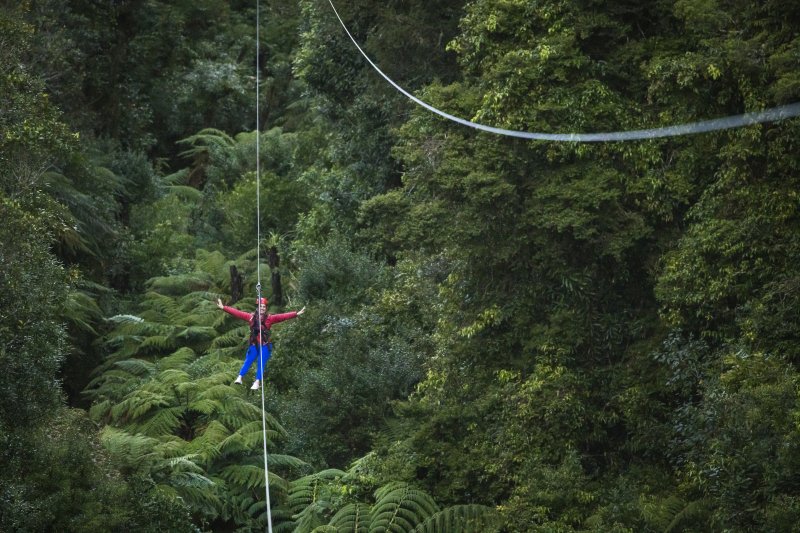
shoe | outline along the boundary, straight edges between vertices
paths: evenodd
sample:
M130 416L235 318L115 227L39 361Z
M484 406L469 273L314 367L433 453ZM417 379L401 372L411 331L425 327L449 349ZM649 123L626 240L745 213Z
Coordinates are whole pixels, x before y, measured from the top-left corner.
M234 384L240 384L240 386L243 382L242 381L242 376L240 375L238 375L236 379L233 383Z
M260 380L257 379L257 381L256 379L251 387L251 390L258 390L260 387Z

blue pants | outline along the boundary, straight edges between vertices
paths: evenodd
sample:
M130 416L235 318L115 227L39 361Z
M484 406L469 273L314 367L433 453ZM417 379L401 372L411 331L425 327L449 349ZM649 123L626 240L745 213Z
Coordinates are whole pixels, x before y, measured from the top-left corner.
M263 375L263 371L267 362L271 356L271 343L261 346L261 360L256 369L256 379L261 380ZM250 345L246 353L245 361L238 375L244 376L248 371L250 367L258 357L258 350L256 345Z

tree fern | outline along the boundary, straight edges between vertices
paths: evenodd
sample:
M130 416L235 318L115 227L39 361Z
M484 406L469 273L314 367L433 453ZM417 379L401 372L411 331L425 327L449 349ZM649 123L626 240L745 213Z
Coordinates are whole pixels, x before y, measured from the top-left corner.
M111 408L111 415L116 420L135 420L142 417L155 408L160 407L166 407L170 405L170 397L166 394L156 393L142 389L137 389Z
M304 508L301 512L293 516L295 522L294 533L309 533L318 527L327 525L327 517L331 512L331 505L329 501L325 500L318 500Z
M211 289L214 285L213 280L208 273L202 272L195 272L183 274L152 278L148 281L147 286L149 290L146 296L148 298L158 299L163 303L167 302L166 295L184 295L188 293ZM178 300L171 303L176 304L180 303Z
M100 323L102 316L102 311L98 305L94 294L91 294L83 288L87 284L81 283L78 288L70 291L64 303L64 310L63 315L70 324L79 329L97 335L94 324Z
M138 346L139 353L144 354L149 354L161 352L174 349L178 347L178 341L171 335L158 335L154 336L150 336L143 340Z
M263 442L263 430L260 421L253 421L239 428L231 435L221 442L218 446L219 454L226 455L235 454L250 450L254 450L260 447ZM269 448L279 434L275 431L271 430L267 430L267 442Z
M184 367L197 357L195 351L188 347L181 347L171 354L161 358L156 363L157 368L161 370L174 369L179 369Z
M133 433L139 433L150 436L156 436L168 434L173 434L182 423L181 416L184 411L184 407L172 407L159 409L150 417L146 420L139 423L129 424L128 428Z
M154 381L155 381L166 386L176 386L190 383L190 377L188 373L179 368L169 368L160 372L154 376Z
M202 191L194 187L187 185L171 185L167 187L167 192L181 200L197 202L202 199Z
M332 530L361 533L382 533L386 532L405 533L477 533L497 531L500 523L499 515L493 508L479 505L458 505L441 510L431 496L405 482L391 482L374 491L375 503L371 506L366 502L348 501L350 490L344 489L354 482L358 484L357 461L349 472L329 470L305 476L290 482L287 505L295 512L296 532L322 530L318 520L330 515L330 520L324 525Z
M264 525L264 486L262 413L258 396L229 383L240 365L246 329L217 310L212 300L223 281L216 282L211 271L221 278L227 275L227 262L218 254L198 254L207 265L215 265L214 270L152 280L135 314L112 316L113 329L105 339L111 351L84 393L94 402L90 412L94 420L112 424L104 430L104 443L123 470L149 475L160 488L182 498L193 512L210 519L221 517L247 527ZM308 465L296 458L283 454L270 454L269 484L275 503L288 500L290 485L284 476L306 470ZM277 452L279 439L286 437L286 431L272 414L266 413L268 448ZM290 511L285 508L284 519L293 524Z
M158 454L156 450L158 439L141 435L132 435L108 426L101 432L101 440L105 446L116 460L123 468L135 470L146 470L158 461Z
M328 525L334 527L336 531L345 531L355 533L369 533L371 522L370 506L360 503L351 503L341 508L333 517Z
M263 465L233 464L226 467L220 472L220 476L228 481L249 489L264 489L265 472ZM269 479L271 487L282 488L286 487L286 482L278 476L274 475L270 472Z
M671 508L672 518L663 533L670 533L683 530L683 526L687 524L706 524L710 513L709 502L703 498L686 503L678 511L676 506Z
M380 533L387 531L411 531L417 525L438 511L438 506L428 494L402 482L394 482L378 489L375 494L376 502L371 511L371 532Z
M191 147L179 154L182 157L196 157L201 154L206 154L209 150L209 146L219 146L228 149L233 147L236 143L232 137L223 131L212 128L205 128L199 132L186 138L179 140L177 144L184 144Z
M414 533L488 533L498 530L499 517L493 508L480 505L456 505L437 512L427 518L414 529Z
M213 348L236 346L240 346L244 338L246 338L249 333L249 327L245 325L240 327L234 328L222 335L218 336L212 341L211 346Z
M152 375L156 369L156 365L152 363L139 359L127 359L116 363L115 366L123 371L135 376L139 376L139 377Z

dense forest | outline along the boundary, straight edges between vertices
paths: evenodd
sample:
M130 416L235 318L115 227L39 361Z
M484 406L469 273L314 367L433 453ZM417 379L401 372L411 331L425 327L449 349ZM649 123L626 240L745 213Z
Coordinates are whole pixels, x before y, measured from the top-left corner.
M361 56L324 0L125 0L25 0L0 6L0 531L162 531L390 532L795 532L800 522L800 118L672 138L586 144L526 140L481 132L440 118L401 95ZM450 114L500 128L551 133L601 132L654 128L751 112L800 101L800 3L775 0L352 0L333 3L355 39L380 69L417 97ZM243 311L254 312L259 277L272 314L307 308L305 314L274 327L274 349L262 393L233 383L247 349L248 325L217 309L217 298ZM269 462L268 488L263 453L265 436Z

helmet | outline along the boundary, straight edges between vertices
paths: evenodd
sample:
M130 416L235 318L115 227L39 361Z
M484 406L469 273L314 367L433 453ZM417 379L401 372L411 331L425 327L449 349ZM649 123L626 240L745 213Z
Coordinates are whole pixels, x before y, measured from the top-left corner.
M257 298L257 304L269 305L268 304L268 300L266 297L262 297L259 301Z

